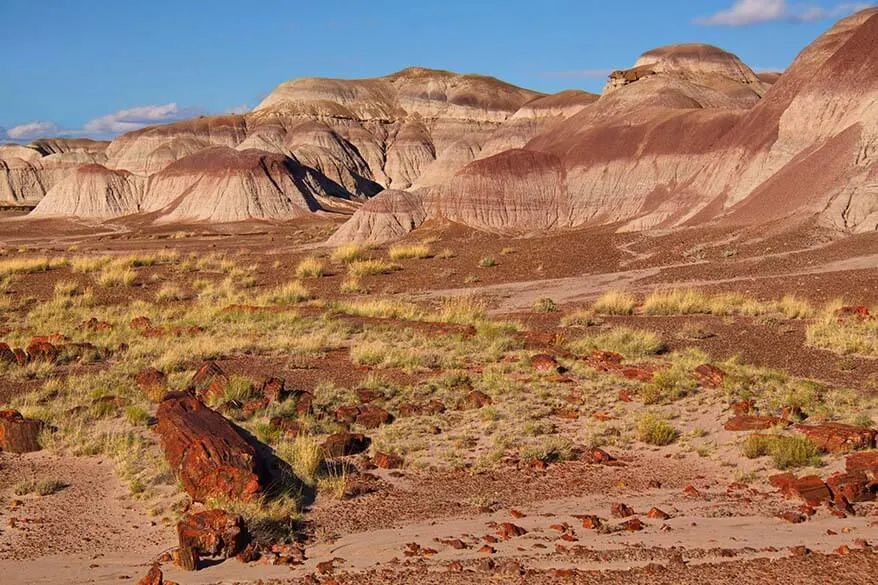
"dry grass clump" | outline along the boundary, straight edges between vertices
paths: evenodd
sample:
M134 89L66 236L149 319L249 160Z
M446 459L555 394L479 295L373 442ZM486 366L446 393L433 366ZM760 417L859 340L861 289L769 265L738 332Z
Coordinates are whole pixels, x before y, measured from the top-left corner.
M267 292L261 297L263 304L274 304L281 305L298 303L309 300L313 297L309 290L299 281L292 281Z
M621 354L628 359L638 359L656 355L664 349L664 345L658 335L652 331L631 329L626 327L617 327L604 332L588 335L572 341L568 344L571 351L581 354L587 354L594 350L612 351Z
M618 290L610 290L601 295L592 305L592 309L595 313L611 315L629 315L633 314L636 303L636 298L630 293Z
M540 312L545 313L558 311L557 305L552 298L545 297L547 298L542 298L535 301L532 307L535 312Z
M345 264L349 264L358 260L363 260L366 255L366 249L362 246L358 244L348 244L337 247L332 253L330 258L335 262Z
M313 437L301 433L292 440L284 440L275 447L276 455L289 464L294 474L304 483L311 486L316 484L320 468L324 460L324 454L321 443Z
M368 260L354 260L348 264L348 275L359 278L365 276L372 276L376 275L387 274L400 269L400 266L377 259L372 259Z
M779 469L789 469L810 466L816 466L820 464L819 450L810 440L799 435L790 436L753 434L747 437L741 444L742 454L748 458L755 458L770 455L775 466Z
M10 275L43 272L63 267L69 264L65 258L59 258L39 257L37 258L19 258L0 261L0 277L4 277Z
M692 289L671 289L655 291L646 297L642 306L643 313L650 315L683 315L710 312L710 304L707 296Z
M340 286L340 292L347 294L364 294L368 292L368 288L363 284L360 277L352 275L348 275L343 281Z
M665 419L654 413L644 413L637 421L636 434L638 440L645 443L658 446L664 446L673 443L679 437L679 432L669 423Z
M383 318L413 320L420 320L423 316L421 312L416 305L393 299L368 299L370 300L347 301L334 302L329 305L330 309L338 312L360 317Z
M178 301L184 299L185 295L182 289L177 285L173 283L164 283L156 293L156 301Z
M806 342L810 345L845 354L854 354L868 356L878 356L878 318L867 319L851 318L839 318L837 312L842 303L837 302L828 306L816 320L806 329Z
M325 273L325 267L319 259L312 257L308 257L301 260L297 265L295 273L298 278L315 277L322 277Z
M107 287L132 286L136 279L136 272L130 267L123 263L117 263L113 262L104 266L97 277L97 282L102 286Z
M394 261L408 259L424 259L430 257L431 253L431 250L429 246L424 244L412 244L410 245L398 245L390 247L388 254L389 258Z
M484 299L479 298L475 296L459 296L442 299L439 309L431 314L428 319L439 322L462 324L468 325L477 323L485 320L486 316L487 304Z
M479 262L479 266L483 268L494 267L498 264L495 258L490 256L485 257L481 258Z
M58 480L44 480L40 481L32 480L25 480L15 485L12 492L17 496L24 496L34 493L44 497L58 492L67 487L67 484Z

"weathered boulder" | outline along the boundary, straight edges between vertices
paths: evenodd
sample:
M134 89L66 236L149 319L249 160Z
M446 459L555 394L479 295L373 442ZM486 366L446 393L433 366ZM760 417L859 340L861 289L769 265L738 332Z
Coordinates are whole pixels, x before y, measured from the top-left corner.
M785 473L769 477L769 483L780 490L785 496L798 498L803 500L807 503L815 506L823 503L828 502L833 498L829 488L819 476L805 476L797 479L792 473Z
M339 457L353 455L361 453L367 450L371 442L369 438L361 434L345 432L339 432L329 436L323 444L323 449L327 457Z
M361 405L358 410L358 413L355 420L358 425L368 429L372 429L377 428L382 425L391 423L393 419L392 415L384 409L373 405Z
M546 354L536 354L530 358L530 366L539 371L555 372L556 373L560 371L560 367L556 359L550 355Z
M848 472L858 471L862 472L873 481L878 482L878 451L870 451L866 452L855 453L847 456L845 464Z
M878 485L872 483L863 471L850 471L848 472L835 474L826 479L826 483L835 498L843 497L850 502L856 502L875 501L878 489Z
M250 501L262 491L261 466L255 450L230 422L189 394L175 393L167 396L157 409L155 430L159 434L166 458L183 483L184 488L193 500L202 502L211 497L223 497L235 500Z
M16 410L9 409L0 411L0 450L15 453L26 453L40 450L39 435L45 425L41 421L25 418Z
M177 524L177 531L179 543L180 559L195 559L195 567L183 566L188 570L192 570L197 568L197 560L205 557L232 558L244 549L249 542L249 538L242 517L219 509L215 509L185 515Z
M850 425L834 423L826 423L818 425L807 425L801 424L795 425L795 429L806 436L822 451L832 453L844 453L856 450L867 449L875 446L877 430Z
M143 369L135 375L135 383L142 391L148 395L155 395L167 389L167 377L163 372L151 367Z
M26 351L29 361L45 361L53 364L58 358L60 354L60 350L54 345L47 341L33 341L27 346Z
M478 409L491 404L492 403L492 399L481 391L475 390L468 393L466 397L461 402L460 409L465 410L469 410Z
M221 367L214 361L205 361L199 367L191 379L189 384L189 388L194 394L200 398L208 396L219 396L224 392L229 382L229 377Z
M402 467L404 462L403 458L395 455L377 452L373 458L373 462L376 467L383 469L397 469Z

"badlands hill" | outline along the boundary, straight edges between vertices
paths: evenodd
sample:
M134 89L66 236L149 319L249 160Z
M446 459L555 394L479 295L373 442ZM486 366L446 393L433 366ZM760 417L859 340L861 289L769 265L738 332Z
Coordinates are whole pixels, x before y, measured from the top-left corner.
M613 72L601 96L573 90L547 96L488 77L414 68L381 78L360 80L300 79L281 84L248 115L205 117L128 133L108 143L62 140L0 147L0 201L39 201L34 215L110 218L143 212L156 221L233 221L253 218L279 220L319 211L354 213L332 241L379 241L398 237L431 218L442 218L485 230L523 233L611 223L626 231L717 222L742 225L781 219L812 220L850 234L878 229L878 167L874 166L878 113L878 9L868 9L842 21L804 50L785 73L756 74L735 56L716 47L693 44L664 47L645 52L632 68Z

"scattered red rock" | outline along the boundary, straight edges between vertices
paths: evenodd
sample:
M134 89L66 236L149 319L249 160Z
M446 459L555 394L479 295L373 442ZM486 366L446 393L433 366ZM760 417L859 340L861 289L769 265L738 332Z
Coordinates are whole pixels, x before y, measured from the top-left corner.
M860 502L873 501L877 498L875 491L877 487L874 481L870 481L865 472L861 471L849 471L844 473L838 473L831 476L826 480L826 484L832 493L834 497L843 496L850 502Z
M647 517L651 519L665 520L670 519L670 515L659 509L655 507L652 507L647 514Z
M786 473L769 477L769 482L788 497L797 497L814 506L830 501L831 497L831 493L828 487L818 476L807 476L800 478L796 478L792 473Z
M40 450L39 436L45 425L40 421L23 417L20 412L10 409L6 410L0 410L0 450L13 453L26 453Z
M629 506L623 503L616 503L611 506L611 515L616 518L624 518L629 517L635 515L634 510Z
M562 370L561 369L556 359L550 355L546 354L536 354L530 358L530 366L539 371L558 373Z
M788 511L777 515L778 518L792 524L796 524L804 522L807 520L807 516L798 512Z
M870 320L873 318L870 314L868 307L862 306L844 306L839 308L836 312L839 322L842 322L846 319L854 319L860 321Z
M0 363L12 364L16 362L16 357L15 352L11 349L9 345L5 343L0 343Z
M574 517L582 521L583 528L590 529L597 529L601 527L602 523L599 517L594 515L578 515Z
M599 371L605 371L603 372L618 370L624 358L621 354L606 351L594 350L591 355L585 358L587 365Z
M622 376L629 380L648 382L652 380L654 376L654 370L645 367L635 366L628 366L620 369L619 371Z
M755 410L755 401L751 399L752 400L744 400L738 401L732 404L732 409L735 415L738 416L750 414Z
M99 321L96 317L92 317L83 323L83 327L88 330L94 332L98 332L106 330L112 329L112 325L105 321Z
M194 570L198 568L198 561L205 557L231 558L241 552L248 543L248 536L241 516L217 509L188 514L178 522L177 527L181 565L185 570ZM194 566L189 566L189 560L194 560Z
M143 330L152 327L152 320L145 316L139 316L129 321L129 327L133 329L139 330Z
M60 349L48 341L33 341L26 347L26 353L29 361L43 361L51 363L55 363L58 359L60 355Z
M590 462L596 464L611 464L617 462L616 458L611 455L601 448L593 448L586 452L585 459Z
M285 387L285 383L284 379L276 377L269 377L262 381L258 393L270 402L279 402L284 400L288 394Z
M463 400L460 407L463 410L472 410L481 408L492 404L492 399L481 391L475 390L469 393Z
M520 537L527 533L528 531L522 527L516 525L508 522L505 522L498 525L497 536L504 540L508 540L514 537Z
M301 424L295 419L290 417L274 416L269 421L269 426L273 429L278 430L286 436L294 439L301 431Z
M405 403L399 406L399 410L400 416L406 417L411 416L429 416L441 414L447 409L444 404L437 400L431 400L424 403Z
M624 402L629 403L633 401L633 399L628 391L627 391L623 389L619 391L618 395L618 399L622 402Z
M378 467L384 469L397 469L402 467L404 462L401 457L395 455L380 453L381 452L374 454L373 463Z
M854 472L858 471L862 472L873 482L878 481L878 451L871 451L852 454L847 456L845 464L847 472Z
M794 428L807 437L822 451L832 453L845 453L857 450L868 449L875 447L877 430L850 425L834 423L826 423L818 425L811 425L797 424Z
M191 379L189 385L189 389L195 394L200 397L204 397L210 395L221 395L229 381L228 377L222 368L214 361L204 361L198 368Z
M683 493L688 497L700 497L700 493L693 485L688 485L684 488Z
M167 390L167 378L165 374L155 368L147 367L136 374L134 380L136 385L147 395L151 395L158 391Z
M725 430L732 431L745 431L766 430L778 426L785 426L791 424L782 418L771 416L741 415L737 415L726 422L724 426Z
M342 431L329 436L323 444L322 448L328 457L332 458L359 454L367 450L371 442L368 437L361 434L350 433Z
M642 530L646 527L640 519L635 517L628 520L622 523L621 526L625 531L633 532Z
M207 407L200 401L189 395L181 393L168 394L158 408L155 430L159 434L166 458L181 480L186 491L194 501L202 502L212 497L224 497L236 500L250 500L262 491L262 482L259 474L260 464L254 449L223 416Z
M358 412L355 421L358 425L368 429L375 429L382 425L391 423L393 419L392 415L382 408L372 405L362 405L358 408Z
M722 387L726 376L725 372L719 368L710 364L702 364L695 368L694 373L695 376L698 380L700 385L705 388L718 388Z
M485 544L480 548L478 552L484 554L492 554L496 553L496 549L493 547L487 544Z
M165 585L166 583L163 578L163 572L158 564L153 564L147 574L137 582L137 585Z

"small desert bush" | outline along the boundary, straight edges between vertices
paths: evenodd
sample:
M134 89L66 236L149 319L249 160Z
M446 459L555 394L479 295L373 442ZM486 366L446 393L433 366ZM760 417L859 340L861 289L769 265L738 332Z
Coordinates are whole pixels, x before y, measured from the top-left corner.
M267 304L277 304L281 305L299 303L311 299L312 295L304 285L298 281L292 281L265 293L262 298L263 302Z
M297 266L296 271L297 278L314 277L322 277L325 273L325 268L323 264L319 259L313 257L309 257L301 260Z
M391 263L376 259L370 260L357 260L353 261L348 264L348 274L353 277L371 276L389 273L399 269L399 266Z
M590 310L579 309L562 317L561 322L561 327L588 327L602 324L604 322L595 316L594 312Z
M654 413L645 413L637 420L636 435L638 440L645 443L658 446L664 446L673 443L679 435L678 431L669 423L665 419Z
M304 483L312 486L316 484L318 473L324 459L324 455L321 443L316 438L301 434L290 440L284 440L276 446L276 454L290 466L294 474Z
M125 408L125 416L128 422L136 426L146 426L149 421L149 415L146 410L141 407L132 405Z
M754 434L747 437L741 444L742 455L750 459L770 455L775 466L779 469L789 469L810 466L816 466L820 464L819 450L811 441L804 437L800 436L766 435Z
M421 259L428 258L431 253L429 246L422 244L414 244L410 245L398 245L390 247L388 254L389 258L394 261L409 259Z
M611 290L601 295L593 304L592 309L595 313L611 315L629 315L633 314L636 303L636 298L628 292L616 290Z
M595 350L611 351L621 354L628 359L637 359L656 355L664 349L664 345L658 335L652 331L632 329L625 327L618 327L605 332L585 336L570 342L569 348L576 353L585 354Z
M484 268L489 267L496 267L497 263L494 257L487 256L482 258L481 258L479 262L479 266Z
M41 496L47 496L58 492L68 486L65 483L57 480L44 480L40 481L32 480L25 480L15 485L13 491L16 496L23 496L35 493Z
M366 249L358 244L347 244L338 247L332 252L331 257L333 261L345 264L349 264L355 261L364 259L366 254Z
M533 310L536 312L556 312L558 309L556 304L553 299L549 298L541 298L536 301L533 306Z
M449 259L454 258L455 254L452 250L448 248L444 248L438 253L436 257L440 259Z

